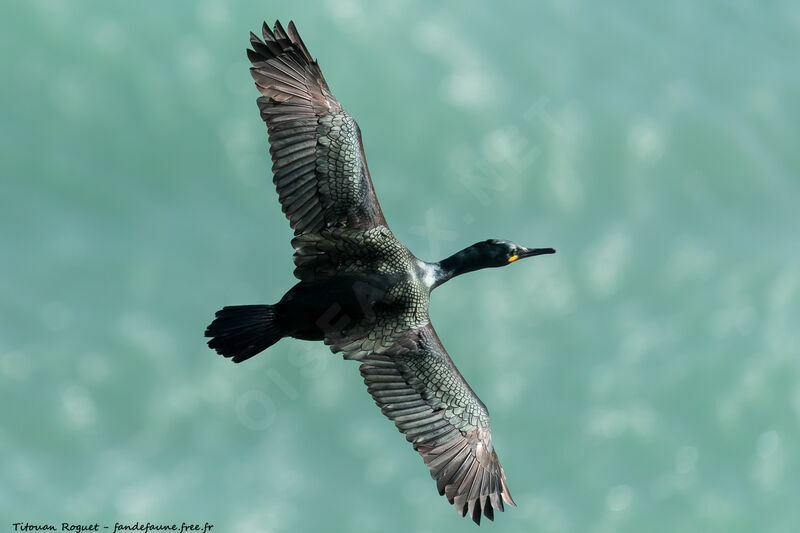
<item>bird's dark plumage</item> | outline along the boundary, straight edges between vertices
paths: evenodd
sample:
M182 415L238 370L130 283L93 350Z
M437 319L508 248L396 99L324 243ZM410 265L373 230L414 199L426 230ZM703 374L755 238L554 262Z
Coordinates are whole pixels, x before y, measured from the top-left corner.
M429 322L423 327L408 331L388 350L381 354L371 354L364 357L360 370L369 391L384 414L391 419L422 456L436 482L439 493L445 495L462 515L468 514L478 523L481 513L491 519L495 510L503 511L503 501L514 505L490 436L489 414L485 406L468 385L446 352L432 326Z
M453 277L477 269L507 265L521 258L555 252L551 249L529 249L507 241L481 241L435 264L418 260L388 229L370 179L358 125L334 98L319 68L291 22L286 32L278 22L271 31L264 23L263 40L251 33L251 72L260 93L257 103L268 130L275 184L283 210L294 230L294 274L300 281L275 305L233 306L222 309L206 331L210 347L239 363L286 337L324 341L333 351L360 362L360 371L375 402L420 453L439 490L458 511L479 523L482 515L490 519L507 504L514 505L492 442L488 410L460 374L441 343L428 317L430 291Z
M272 31L265 23L262 29L263 41L251 33L251 49L247 52L252 63L251 74L262 96L257 102L268 129L275 184L283 210L296 234L310 233L333 226L367 229L386 223L375 195L363 151L360 131L356 123L332 95L316 61L312 58L291 21L286 32L278 21Z

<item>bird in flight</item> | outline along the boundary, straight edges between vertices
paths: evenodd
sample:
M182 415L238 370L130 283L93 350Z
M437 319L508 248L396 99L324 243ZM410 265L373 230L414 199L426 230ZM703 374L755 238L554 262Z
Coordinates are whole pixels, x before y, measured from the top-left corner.
M491 437L488 411L454 365L431 324L428 313L430 292L455 276L485 268L505 266L524 258L556 252L551 248L529 248L504 240L488 240L476 243L438 262L425 262L415 257L390 231L375 194L366 161L359 126L333 96L318 66L290 21L286 31L278 21L272 30L264 23L262 30L263 40L251 33L248 56L252 64L251 74L261 95L257 101L261 116L267 126L273 174L282 209L294 231L294 275L300 280L275 305L248 305L223 307L205 332L210 348L238 363L251 358L285 337L325 342L333 352L360 363L360 372L371 396L423 458L439 490L463 517L468 514L479 525L482 514L493 521L494 513L514 504Z

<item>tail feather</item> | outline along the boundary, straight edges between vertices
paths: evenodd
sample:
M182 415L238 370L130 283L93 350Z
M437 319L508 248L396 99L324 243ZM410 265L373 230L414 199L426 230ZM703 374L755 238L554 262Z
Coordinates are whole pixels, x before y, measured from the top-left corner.
M284 336L284 332L278 323L276 306L268 305L245 305L225 307L216 313L216 317L205 331L205 336L211 338L207 345L221 355L231 358L234 362L239 363L252 357L274 344Z

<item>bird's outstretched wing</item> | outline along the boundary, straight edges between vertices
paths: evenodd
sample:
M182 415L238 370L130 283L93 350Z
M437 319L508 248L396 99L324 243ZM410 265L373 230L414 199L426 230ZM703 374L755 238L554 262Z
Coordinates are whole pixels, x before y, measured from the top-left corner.
M389 349L379 354L372 354L362 357L360 370L369 391L384 414L393 421L423 458L437 484L439 493L446 496L462 516L469 515L476 523L480 523L481 513L492 521L495 510L504 511L503 502L515 505L509 492L504 473L492 444L488 411L466 382L448 355L431 324L408 331Z
M251 49L246 50L252 64L251 73L256 85L263 96L258 99L261 116L267 125L273 166L274 181L282 208L296 235L317 232L325 228L342 227L367 230L386 223L374 192L364 154L359 126L332 95L316 61L312 58L291 21L286 32L277 21L272 31L265 22L262 29L263 41L251 33Z

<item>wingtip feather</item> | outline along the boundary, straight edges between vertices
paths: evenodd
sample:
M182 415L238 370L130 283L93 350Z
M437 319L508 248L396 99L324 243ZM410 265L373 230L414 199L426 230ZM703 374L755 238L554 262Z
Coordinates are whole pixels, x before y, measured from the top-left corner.
M262 24L262 34L264 38L265 41L273 41L276 39L275 38L272 31L266 21L265 20Z

